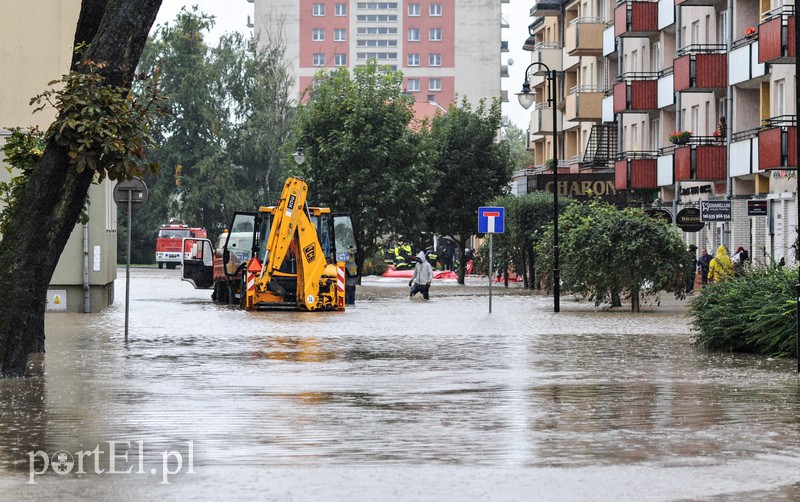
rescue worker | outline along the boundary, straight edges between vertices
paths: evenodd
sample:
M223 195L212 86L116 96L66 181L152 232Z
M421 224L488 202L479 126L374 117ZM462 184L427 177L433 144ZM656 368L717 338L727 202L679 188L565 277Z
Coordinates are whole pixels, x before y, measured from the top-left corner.
M720 245L715 256L710 262L709 267L708 279L709 283L714 283L723 282L731 279L734 275L734 271L732 262L724 246Z
M411 286L410 297L414 297L417 292L421 292L425 300L429 300L429 290L433 277L433 270L431 264L427 261L426 256L424 251L420 251L415 258L416 263L413 276L409 283L410 288Z

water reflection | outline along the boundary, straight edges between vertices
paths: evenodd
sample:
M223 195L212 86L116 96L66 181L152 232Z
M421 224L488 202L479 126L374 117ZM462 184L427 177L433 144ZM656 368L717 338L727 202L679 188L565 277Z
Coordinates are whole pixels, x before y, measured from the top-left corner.
M112 441L144 442L142 463L157 467L163 451L174 450L188 455L187 442L193 441L194 465L212 479L227 466L245 469L324 466L500 466L547 468L719 466L745 458L766 469L782 469L781 461L800 458L798 382L791 361L699 352L692 345L687 322L674 307L633 315L626 312L598 312L583 304L563 301L561 314L551 313L551 298L526 295L497 296L490 316L484 298L475 288L439 287L430 302L408 301L405 288L380 285L366 288L357 306L344 313L249 313L207 302L207 293L194 291L167 271L139 270L134 275L130 341L124 344L122 302L100 315L48 315L45 371L26 379L0 381L0 476L26 477L29 450L76 452ZM735 474L742 479L741 493L797 494L796 481L760 481L748 473L751 463ZM688 498L708 496L706 485L693 486ZM117 281L118 298L123 299L124 281ZM140 454L134 447L129 461L138 463Z

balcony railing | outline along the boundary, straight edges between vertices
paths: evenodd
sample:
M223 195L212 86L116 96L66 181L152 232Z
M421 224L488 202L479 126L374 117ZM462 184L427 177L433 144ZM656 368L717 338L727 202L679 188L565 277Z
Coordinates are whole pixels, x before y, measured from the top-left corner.
M603 31L605 28L605 21L600 18L583 17L572 20L566 29L565 40L565 48L567 53L571 56L601 56L603 49Z
M761 129L758 133L759 170L797 168L797 117L784 115L765 119Z
M758 62L759 44L757 35L743 39L734 44L734 48L730 53L728 58L729 78L729 84L734 85L764 76L766 72L765 64Z
M759 63L793 64L795 60L795 13L793 5L786 5L765 13L763 22L758 26L759 50Z
M675 6L714 6L719 3L723 3L725 0L675 0Z
M657 1L628 0L617 5L614 12L614 24L615 36L620 37L642 37L658 31L658 5Z
M674 84L674 92L706 92L726 88L728 84L728 63L725 45L691 45L680 49L677 53L677 57L673 62Z
M658 109L658 84L659 72L629 72L623 74L618 77L618 82L613 86L614 104L614 113L633 112L638 112L654 110Z
M674 159L675 181L707 180L718 181L726 179L727 175L727 146L719 143L716 137L697 137L693 136L687 145L676 145L673 151Z
M629 189L653 189L658 188L657 158L658 156L658 151L628 151L620 153L614 165L615 173L615 185L618 190Z

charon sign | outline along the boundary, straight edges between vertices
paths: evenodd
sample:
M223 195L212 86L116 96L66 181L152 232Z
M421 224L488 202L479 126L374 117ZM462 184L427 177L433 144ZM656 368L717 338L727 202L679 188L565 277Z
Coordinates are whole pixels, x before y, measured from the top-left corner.
M613 202L624 199L624 195L617 191L613 173L574 173L564 174L558 173L558 195L576 198L586 198L590 196L597 196L609 202ZM528 192L543 191L553 193L554 183L553 174L536 174L528 177Z

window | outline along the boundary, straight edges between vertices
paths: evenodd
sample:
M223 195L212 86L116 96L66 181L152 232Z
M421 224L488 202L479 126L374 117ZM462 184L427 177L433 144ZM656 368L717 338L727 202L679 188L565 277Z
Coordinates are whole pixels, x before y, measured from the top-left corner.
M334 6L335 8L334 15L342 17L347 15L347 4L343 3L338 3Z
M314 53L313 56L313 66L324 66L325 64L325 55L322 53Z
M420 4L416 3L418 4L408 4L408 16L413 17L415 17L420 16L421 8L420 9Z
M429 31L429 40L432 41L441 41L442 39L442 29L440 28L431 28Z
M775 112L774 116L779 117L783 116L785 111L784 105L785 93L785 79L775 81L775 101L774 99Z
M323 29L315 28L317 29L313 29L312 36L312 40L315 41L324 41L325 39L325 30Z
M441 91L441 79L435 78L433 78L429 80L429 91Z
M411 28L413 29L408 29L408 41L420 41L420 29L416 28Z
M417 53L409 53L407 57L407 65L410 66L419 66L420 64L420 55Z
M631 124L631 144L634 151L638 151L639 147L639 133L638 124Z
M661 63L661 42L659 41L651 44L651 72L658 72L662 70Z
M656 118L651 120L650 127L650 150L657 150L660 146L660 139L661 135L660 128L660 119Z
M360 35L396 35L398 32L396 27L359 27L356 32Z
M324 16L325 14L325 4L313 4L313 16Z
M692 35L691 44L701 44L700 33L700 21L698 20L691 23L691 31Z
M441 54L437 53L433 53L429 54L429 66L441 66Z
M346 41L346 29L334 29L334 41L341 42Z
M725 44L727 39L727 33L728 29L727 16L728 10L723 10L718 14L717 39L717 44Z
M700 105L696 105L691 107L691 114L690 131L694 133L695 135L699 133L700 125L699 113L700 109Z
M337 66L347 66L347 55L345 54L335 54L334 57L334 65Z
M430 16L442 16L442 4L438 3L432 3L434 4L430 4L429 11Z
M419 79L408 79L407 82L407 91L410 92L419 92L420 90L420 83Z

